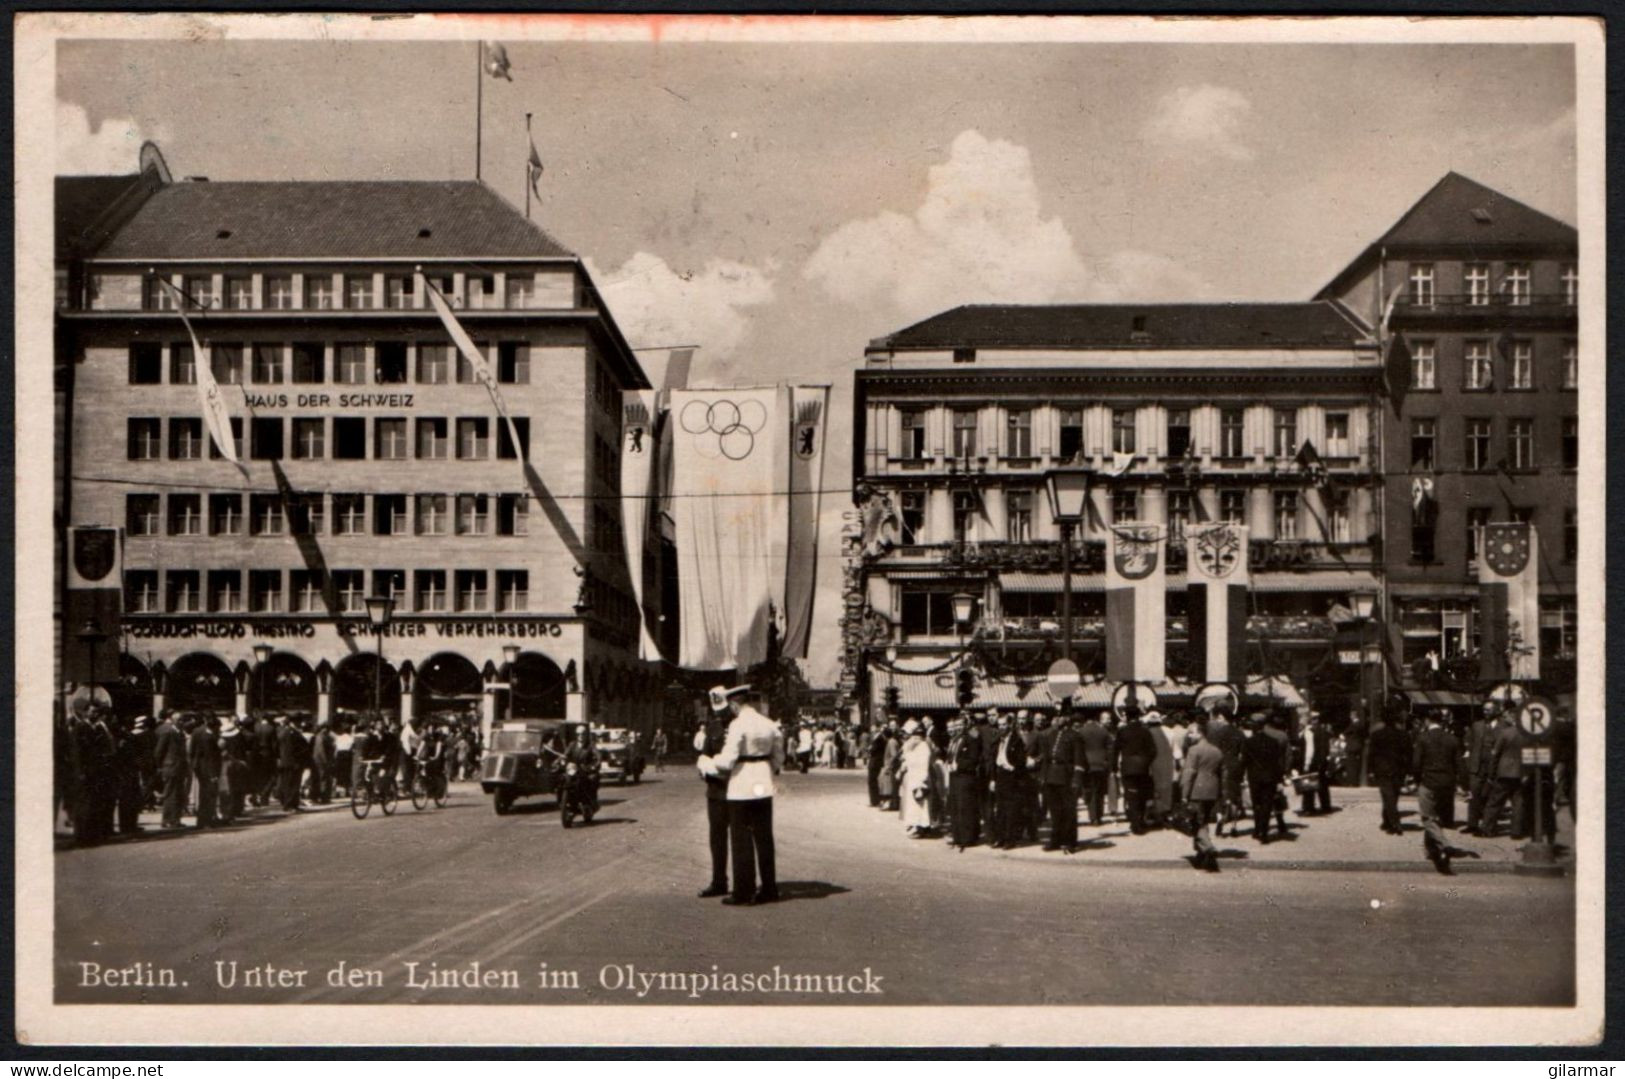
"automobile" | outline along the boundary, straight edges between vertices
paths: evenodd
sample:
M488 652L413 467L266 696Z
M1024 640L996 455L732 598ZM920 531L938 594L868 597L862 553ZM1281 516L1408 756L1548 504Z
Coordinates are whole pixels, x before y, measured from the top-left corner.
M645 761L641 743L634 733L624 728L595 728L594 733L601 760L601 780L613 781L621 785L639 782L645 766Z
M481 789L492 796L494 811L499 815L506 815L518 798L538 796L557 796L559 773L556 766L581 724L558 719L514 720L497 723L492 728L489 745L481 765Z

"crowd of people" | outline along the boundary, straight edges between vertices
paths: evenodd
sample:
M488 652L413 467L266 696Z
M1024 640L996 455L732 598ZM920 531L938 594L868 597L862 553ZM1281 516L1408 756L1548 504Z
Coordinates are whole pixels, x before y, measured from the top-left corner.
M79 846L142 834L141 813L160 812L159 830L181 830L188 815L197 829L229 825L254 810L275 806L286 813L348 797L366 759L381 760L407 792L418 768L430 763L452 779L475 777L481 755L480 728L466 717L450 713L406 723L378 714L352 714L321 722L308 713L270 713L236 716L165 709L157 716L120 717L103 704L94 702L58 718L54 742L54 821L66 820Z

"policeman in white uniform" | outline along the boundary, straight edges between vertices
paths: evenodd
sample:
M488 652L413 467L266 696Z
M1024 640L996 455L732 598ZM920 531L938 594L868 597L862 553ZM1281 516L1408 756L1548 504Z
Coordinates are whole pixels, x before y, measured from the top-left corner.
M748 905L773 902L778 899L772 817L774 778L784 766L784 739L779 727L750 704L751 692L749 685L727 690L719 686L710 690L714 701L719 693L725 697L731 717L721 750L714 757L700 761L703 773L727 777L727 802L733 864L733 890L722 902L727 905Z

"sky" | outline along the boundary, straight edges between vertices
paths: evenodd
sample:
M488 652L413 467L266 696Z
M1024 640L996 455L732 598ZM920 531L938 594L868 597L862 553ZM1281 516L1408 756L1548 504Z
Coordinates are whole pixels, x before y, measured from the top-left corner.
M532 219L584 258L633 347L697 344L693 385L830 382L834 399L810 679L831 685L838 669L839 525L850 485L851 379L868 341L960 303L1307 299L1451 169L1571 223L1576 219L1574 55L1565 45L753 43L509 41L512 81L484 80L484 180L519 208L524 205L527 112L546 169ZM175 174L228 179L472 178L474 169L475 43L198 40L177 42L68 41L58 45L58 172L132 172L141 141L157 140Z

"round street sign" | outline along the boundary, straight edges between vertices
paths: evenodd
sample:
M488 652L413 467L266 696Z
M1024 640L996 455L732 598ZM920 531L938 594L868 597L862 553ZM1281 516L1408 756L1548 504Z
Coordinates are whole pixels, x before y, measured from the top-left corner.
M1530 697L1517 713L1517 722L1525 733L1536 738L1545 738L1550 734L1555 710L1551 703L1539 697Z
M1079 668L1072 660L1061 658L1050 665L1046 677L1046 688L1052 699L1058 703L1070 699L1077 691L1081 684Z
M1137 708L1142 714L1156 708L1158 701L1157 693L1147 684L1139 682L1124 682L1114 690L1111 701L1112 712L1120 719L1125 718L1125 710L1131 706Z

